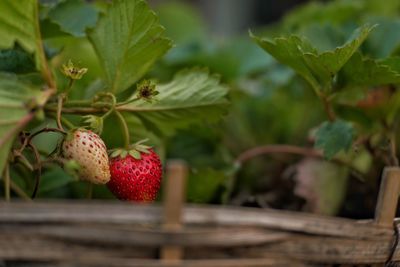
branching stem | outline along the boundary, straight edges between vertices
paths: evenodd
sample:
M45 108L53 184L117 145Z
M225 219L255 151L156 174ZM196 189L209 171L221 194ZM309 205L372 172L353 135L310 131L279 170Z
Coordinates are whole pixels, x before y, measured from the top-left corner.
M22 154L22 152L25 148L26 146L30 145L33 138L40 134L44 132L57 132L62 134L64 135L67 133L63 130L61 130L57 128L52 128L46 127L30 135L25 139L24 140L21 147L17 152L18 154Z
M320 98L323 104L325 111L327 114L328 118L331 122L336 120L336 115L333 109L332 104L329 98L324 95L321 95Z
M312 148L308 148L295 146L291 145L264 145L266 146L261 146L249 149L242 153L237 157L235 161L235 165L240 167L243 163L255 157L268 154L291 154L300 155L308 157L320 158L323 159L324 157L322 151L316 150ZM355 176L361 180L363 180L363 174L361 173L350 164L352 163L336 158L332 159L332 161L338 164L346 166L350 168L353 172Z

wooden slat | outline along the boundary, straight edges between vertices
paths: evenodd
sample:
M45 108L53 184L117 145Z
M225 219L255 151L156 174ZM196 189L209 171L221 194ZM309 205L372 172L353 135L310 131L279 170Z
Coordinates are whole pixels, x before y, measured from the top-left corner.
M340 264L347 263L372 263L385 261L390 244L389 240L368 240L350 239L293 234L282 240L270 241L265 244L246 246L227 247L221 246L190 246L185 248L185 256L189 259L197 258L202 255L206 258L225 258L229 257L242 258L267 258L271 257L303 262ZM60 260L83 259L94 257L99 259L114 258L154 258L157 246L151 247L138 244L128 245L122 242L120 244L107 241L107 235L102 239L81 239L73 235L67 238L57 235L39 235L33 232L24 232L22 226L20 232L3 231L0 235L0 259L29 260ZM400 252L398 248L394 257L395 260L400 260ZM164 240L161 244L168 244L168 240Z
M358 223L357 221L341 218L329 217L297 212L279 211L267 209L221 207L217 206L211 207L187 206L183 212L183 223L187 225L252 226L310 234L367 239L381 238L383 236L393 236L393 230L368 223ZM162 211L160 207L147 205L135 205L128 203L92 202L88 203L76 202L72 201L68 203L59 202L43 203L38 202L32 203L13 202L9 203L0 202L0 223L87 223L160 225L162 221Z
M64 262L79 260L95 259L99 262L106 262L110 259L118 260L129 259L129 264L135 264L135 258L157 258L157 248L164 246L175 246L184 247L185 262L199 257L221 259L234 256L238 259L257 258L261 259L272 258L297 262L342 264L347 263L383 263L387 257L393 235L393 230L370 222L357 222L352 220L311 215L298 213L246 208L196 207L186 207L183 213L184 229L164 229L160 227L163 221L160 207L145 205L140 206L124 203L111 203L107 202L91 203L4 203L0 203L0 259L54 261ZM394 256L394 260L400 260L400 249L398 248ZM161 262L151 262L157 265Z
M108 227L93 225L82 226L78 225L23 225L4 226L0 225L0 235L20 235L35 238L64 240L67 242L108 245L155 247L169 245L177 246L194 247L204 246L211 247L226 247L249 246L261 245L269 243L275 243L279 241L284 241L290 237L289 233L269 231L264 229L242 228L218 229L204 229L200 230L194 229L179 230L171 232L167 230L147 229L134 229L124 230L113 227Z
M125 259L119 259L111 258L101 261L95 258L89 258L91 259L79 260L73 260L66 262L55 262L41 263L40 267L69 267L73 266L86 267L257 267L282 266L299 267L310 266L298 262L281 259L223 259L201 260L187 260L180 262L169 262L158 260L134 259L127 258ZM33 266L37 267L40 265L35 265Z

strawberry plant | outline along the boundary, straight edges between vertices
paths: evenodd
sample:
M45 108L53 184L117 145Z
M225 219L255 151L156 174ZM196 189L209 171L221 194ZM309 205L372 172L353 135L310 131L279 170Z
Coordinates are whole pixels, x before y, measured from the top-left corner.
M120 179L116 182L121 190L111 190L122 199L153 200L159 187L162 172L158 157L152 148L141 145L132 145L133 141L149 138L149 144L162 153L164 137L173 135L176 130L196 123L213 122L219 119L227 107L227 89L219 83L219 78L200 68L190 68L178 72L171 81L161 83L147 75L153 64L172 47L172 41L166 37L156 15L143 0L116 0L109 3L87 3L81 0L55 1L24 0L20 1L5 0L0 2L0 33L2 37L0 41L0 169L6 200L11 194L33 199L36 195L51 196L49 192L67 184L77 184L75 177L97 184L103 184L117 177L115 169L123 162L130 162L127 172L132 171L135 175L133 179L155 179L149 182L151 188L133 188L128 180ZM118 152L111 166L111 176L106 151ZM125 186L134 192L127 196L121 196ZM136 175L137 168L142 172L149 172L151 177ZM68 197L77 196L73 190L60 194Z
M219 203L225 201L237 204L308 210L313 212L370 218L373 213L380 176L383 166L396 164L398 133L398 59L400 43L399 26L399 1L387 1L385 5L376 0L355 1L338 0L324 3L313 1L292 10L278 22L258 28L252 27L252 38L242 36L216 42L210 42L211 36L201 37L201 26L191 30L197 34L190 40L182 38L181 45L166 57L156 70L164 75L170 75L172 69L198 64L208 66L213 70L222 74L222 78L232 86L230 93L232 103L228 117L219 125L222 130L186 130L167 144L170 156L185 155L194 167L189 180L189 199L194 201ZM165 4L161 9L160 18L171 25L180 13L176 11L173 18L169 20L164 13L171 13L174 6Z

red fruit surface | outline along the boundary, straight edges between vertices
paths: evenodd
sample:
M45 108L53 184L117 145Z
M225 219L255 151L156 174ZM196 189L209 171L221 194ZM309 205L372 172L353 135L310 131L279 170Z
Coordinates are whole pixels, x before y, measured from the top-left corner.
M140 202L147 202L154 201L156 197L160 187L162 175L162 165L159 156L151 149L149 149L149 154L145 153L141 153L141 159L136 159L129 154L124 158L118 156L110 160L110 168L111 178L107 185L108 189L119 199Z

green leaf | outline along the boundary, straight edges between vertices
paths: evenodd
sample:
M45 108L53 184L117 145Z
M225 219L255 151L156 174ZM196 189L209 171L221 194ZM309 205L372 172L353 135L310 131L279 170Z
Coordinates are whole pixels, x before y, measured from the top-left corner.
M285 37L276 38L273 40L263 39L256 36L250 33L251 38L262 48L271 55L277 60L283 64L288 66L294 70L306 80L316 90L318 90L319 86L317 81L313 75L311 71L307 66L305 61L303 57L304 53L312 53L316 54L317 52L313 46L306 40L294 35L284 38Z
M61 168L57 166L50 170L46 172L42 175L40 184L38 192L38 196L44 196L49 192L55 190L68 184L72 182L75 182L77 180L72 176L67 173Z
M61 3L54 8L49 11L48 16L51 20L59 25L62 31L66 32L74 36L79 37L84 37L86 28L95 27L98 17L98 11L91 5L81 0L69 0Z
M99 57L103 67L109 87L109 91L116 93L124 91L143 76L149 69L157 59L164 55L171 46L171 41L163 36L164 29L158 22L155 14L144 1L138 0L116 0L110 7L106 15L101 17L95 29L89 31L89 38Z
M337 83L337 88L368 87L380 85L394 84L400 82L400 72L396 72L395 70L399 70L399 65L396 61L396 58L391 59L387 59L381 62L368 58L362 58L362 55L359 53L355 53L352 57L342 69L338 74Z
M187 198L190 202L199 203L208 203L213 200L216 196L219 190L224 188L227 177L223 171L214 170L210 168L202 169L191 173L188 180L187 193Z
M289 66L306 79L316 91L330 87L330 85L334 77L337 73L356 51L366 38L373 28L369 26L363 26L355 31L349 39L344 45L328 51L320 52L307 41L307 40L293 35L286 38L275 38L274 40L262 39L251 34L251 37L266 51L282 63Z
M38 24L38 13L37 0L22 0L18 1L10 0L2 0L0 3L1 16L0 17L0 49L8 49L13 48L16 42L26 51L29 53L35 53L36 63L37 68L40 70L44 63L44 58L40 56L42 49L41 45L40 30Z
M165 26L167 35L177 43L181 44L198 40L205 38L206 31L206 27L205 23L202 19L197 9L193 8L193 6L188 3L180 2L169 2L169 1L157 6L156 11L158 15L163 26ZM182 23L183 20L186 23Z
M0 50L0 71L11 72L20 74L25 73L33 72L36 70L35 66L34 57L28 53L18 46L16 46L12 49Z
M29 85L20 82L13 76L0 73L0 173L3 171L12 143L21 128L34 118L30 113L30 109L34 107L35 99L40 97L40 90Z
M400 56L394 56L390 57L376 61L380 64L378 65L384 65L390 67L391 70L399 74L400 74Z
M384 17L374 17L368 19L369 21L377 24L378 26L371 34L365 44L365 50L367 54L377 58L382 58L390 56L395 49L400 43L400 30L399 32L400 24L400 19L396 19Z
M286 27L292 30L293 29L298 28L311 23L316 23L320 24L326 22L332 24L336 24L346 22L350 20L354 20L355 17L359 16L362 11L363 6L361 2L355 1L334 1L325 3L321 2L312 1L305 5L299 5L299 7L292 10L285 16L283 22Z
M330 159L334 156L340 151L347 150L351 147L354 134L353 126L349 123L341 120L339 120L332 122L324 122L319 128L316 133L315 147L323 150L325 158Z
M182 128L194 123L214 122L220 118L222 114L226 112L228 101L226 100L227 88L219 84L219 78L211 75L207 71L195 69L196 70L185 70L178 73L172 81L166 84L159 84L156 89L160 92L155 102L151 103L141 100L119 107L123 113L129 112L139 118L147 128L159 134L171 135L176 128Z

